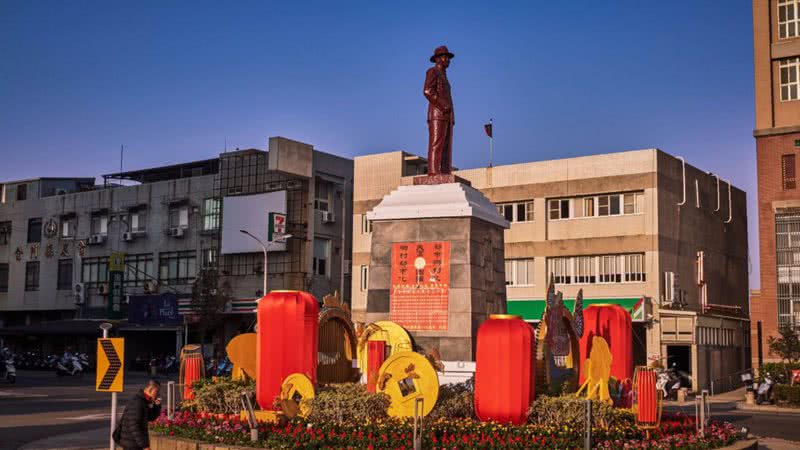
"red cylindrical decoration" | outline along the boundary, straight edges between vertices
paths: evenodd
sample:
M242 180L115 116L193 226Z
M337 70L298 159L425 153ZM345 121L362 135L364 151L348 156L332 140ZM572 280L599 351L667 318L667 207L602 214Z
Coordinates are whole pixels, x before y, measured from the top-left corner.
M257 402L263 410L275 410L274 404L280 393L281 385L286 377L293 373L304 373L315 385L318 359L318 326L319 306L316 298L307 292L295 291L273 291L258 300L257 317L258 324L257 335L257 371L256 394Z
M183 383L184 385L184 391L183 398L189 400L194 399L192 384L200 378L200 366L202 363L202 358L195 357L194 355L191 355L185 359L185 367Z
M580 340L580 383L582 384L585 380L586 371L585 364L591 353L593 337L598 336L605 338L612 356L611 375L618 380L633 379L632 328L630 313L619 305L611 304L591 304L583 310L584 324L583 335Z
M525 422L529 406L535 395L534 379L535 371L535 340L532 327L518 316L508 315L493 315L479 327L477 336L476 365L474 400L476 415L483 421L493 420L503 423L521 424Z
M376 392L376 387L378 375L381 366L385 360L386 344L384 340L376 340L372 341L368 341L367 366L367 390L372 393Z
M655 371L647 369L641 370L637 369L637 374L635 382L635 394L637 401L637 422L643 425L656 424L658 421L658 395L656 387L656 375Z

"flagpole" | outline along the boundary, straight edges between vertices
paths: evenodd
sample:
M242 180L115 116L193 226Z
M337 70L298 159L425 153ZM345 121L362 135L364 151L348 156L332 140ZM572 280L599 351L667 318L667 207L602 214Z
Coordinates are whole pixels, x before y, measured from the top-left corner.
M490 156L489 165L490 168L493 167L493 132L491 133L489 137ZM490 130L492 129L493 123L493 119L490 118L489 125L490 123Z

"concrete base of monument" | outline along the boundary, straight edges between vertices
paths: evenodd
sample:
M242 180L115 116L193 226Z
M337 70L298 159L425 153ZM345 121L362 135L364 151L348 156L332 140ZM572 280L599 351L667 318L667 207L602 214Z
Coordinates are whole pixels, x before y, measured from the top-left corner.
M456 361L474 361L476 330L492 314L504 313L506 309L504 261L504 231L509 225L489 200L479 191L462 183L403 185L385 197L367 216L372 223L371 249L366 304L354 304L354 317L370 322L390 320L406 328L420 347L438 349L443 360Z

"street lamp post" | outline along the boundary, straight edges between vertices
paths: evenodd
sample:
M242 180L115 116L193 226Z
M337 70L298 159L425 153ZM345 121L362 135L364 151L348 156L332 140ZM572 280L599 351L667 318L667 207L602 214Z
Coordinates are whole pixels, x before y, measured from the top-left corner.
M267 281L268 273L267 269L268 257L268 250L270 245L276 242L283 242L293 236L290 234L284 234L277 237L279 238L272 241L268 241L265 243L260 239L251 233L241 228L240 232L254 239L262 248L264 257L263 264L263 290L262 296L267 294Z

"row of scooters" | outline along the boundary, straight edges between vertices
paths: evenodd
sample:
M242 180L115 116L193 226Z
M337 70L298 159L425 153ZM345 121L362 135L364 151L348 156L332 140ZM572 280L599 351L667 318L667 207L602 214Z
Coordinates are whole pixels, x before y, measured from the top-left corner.
M23 370L33 370L50 371L59 370L58 364L61 363L62 370L68 367L69 373L78 367L73 364L73 358L81 366L79 371L87 371L90 367L90 361L88 355L84 353L75 353L67 352L62 355L46 355L36 352L24 352L12 356L16 368Z

